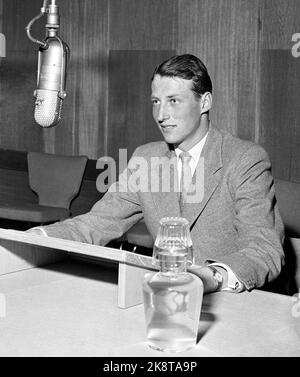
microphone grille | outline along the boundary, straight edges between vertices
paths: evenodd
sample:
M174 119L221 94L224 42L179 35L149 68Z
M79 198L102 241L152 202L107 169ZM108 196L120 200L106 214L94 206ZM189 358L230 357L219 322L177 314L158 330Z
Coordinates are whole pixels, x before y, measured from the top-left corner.
M61 117L62 103L62 99L58 97L58 92L56 91L46 90L42 89L38 89L35 94L36 94L35 108L34 115L35 120L40 126L45 127L51 127L56 125L60 121Z

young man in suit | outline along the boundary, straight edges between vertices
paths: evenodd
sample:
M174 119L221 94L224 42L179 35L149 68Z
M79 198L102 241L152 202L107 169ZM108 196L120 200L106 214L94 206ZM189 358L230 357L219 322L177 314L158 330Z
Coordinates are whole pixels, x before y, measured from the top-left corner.
M137 147L126 169L120 176L119 181L113 184L101 200L95 204L89 213L58 223L34 230L49 236L65 238L84 242L105 245L111 240L119 237L142 218L154 240L162 217L181 216L189 220L196 263L202 266L193 270L203 281L205 293L220 290L239 292L259 287L275 279L279 275L284 258L282 246L283 238L283 225L276 204L270 161L264 149L251 142L241 140L224 131L220 131L209 122L209 112L212 106L212 83L206 68L199 58L186 54L172 57L158 66L153 73L151 98L153 109L153 116L165 140ZM136 176L136 167L143 164L136 161L144 161L147 170L138 176L146 184L139 187L131 184ZM187 185L182 174L191 178Z

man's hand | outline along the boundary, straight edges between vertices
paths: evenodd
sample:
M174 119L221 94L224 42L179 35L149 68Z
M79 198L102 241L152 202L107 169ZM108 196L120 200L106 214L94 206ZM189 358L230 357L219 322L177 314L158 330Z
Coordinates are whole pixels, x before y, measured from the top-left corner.
M215 279L213 275L213 271L209 268L205 266L203 267L195 267L191 266L188 271L196 275L202 280L204 288L204 293L206 293L215 292L218 286L218 284ZM223 285L227 285L227 272L223 269L221 268L217 270L222 274L223 278Z
M41 230L42 229L35 228L31 228L27 230L26 229L26 233L29 233L42 236L46 236L45 235Z

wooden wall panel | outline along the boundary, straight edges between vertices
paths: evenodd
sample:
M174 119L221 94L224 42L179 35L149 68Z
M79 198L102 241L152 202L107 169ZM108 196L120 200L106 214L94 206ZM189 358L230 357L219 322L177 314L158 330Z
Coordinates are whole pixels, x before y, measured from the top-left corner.
M23 0L2 0L3 4L3 32L7 34L5 38L9 39L8 48L13 51L33 52L35 46L27 37L25 29L30 20L40 12L42 2L39 0L21 1ZM42 21L38 21L33 27L32 32L35 37L44 36L45 34L44 24ZM36 70L36 65L33 70ZM37 60L37 53L35 57Z
M214 104L211 113L211 120L221 128L226 129L247 139L254 139L256 95L257 42L258 32L258 0L179 0L178 20L178 53L193 53L202 59L210 72L214 87L213 98Z
M300 32L300 0L260 0L261 18L261 24L262 28L261 33L261 49L286 49L291 50L293 42L292 41L292 34Z
M2 22L3 8L3 0L0 0L0 32L2 32Z
M107 48L108 0L91 0L87 1L81 0L60 0L58 3L61 15L61 29L60 34L65 42L69 45L71 52L67 83L67 97L64 102L63 109L63 118L61 123L53 129L45 130L44 135L45 150L52 153L75 154L85 154L92 158L97 158L104 154L104 145L106 129L107 85L108 80L107 71L108 52Z
M127 148L128 159L136 147L147 142L153 141L162 140L162 136L153 119L150 99L151 91L151 79L155 66L176 53L173 51L147 50L141 51L130 51L110 51L109 66L109 112L108 155L118 160L118 154L119 148Z
M36 203L37 201L37 197L30 188L28 178L27 172L14 170L4 169L0 168L0 190L1 194L0 198L0 202L4 201L8 202L16 200L23 202ZM1 218L1 212L0 215Z
M221 128L226 129L243 138L257 141L266 147L271 157L277 177L300 181L298 131L299 115L293 106L299 106L294 97L298 95L293 78L298 82L296 65L299 60L290 61L287 55L280 55L283 49L288 54L293 46L292 35L300 32L300 0L57 0L61 13L61 36L71 47L71 58L68 72L67 95L63 108L63 119L60 125L52 129L43 129L33 122L33 92L36 83L37 47L27 39L24 27L39 11L43 0L0 0L0 27L6 36L8 57L0 62L0 148L20 150L43 150L47 152L69 154L85 154L94 159L107 154L116 154L119 147L128 146L130 154L137 144L150 141L160 136L155 129L146 92L149 88L148 73L152 73L154 60L164 58L164 53L193 53L203 59L211 74L214 86L214 106L210 118ZM286 63L289 77L277 85L292 96L283 100L286 110L280 113L276 107L278 96L270 94L274 88L272 74L284 75L282 62L271 62L274 57L282 56ZM34 26L33 35L44 36L44 19ZM284 136L277 121L289 117ZM124 89L119 86L119 80L125 83ZM274 56L266 50L278 51ZM3 7L1 25L1 3Z
M7 53L7 57L1 61L0 71L1 87L1 94L0 147L19 150L33 150L38 151L42 149L42 130L38 126L34 124L33 117L34 100L33 93L35 88L36 80L37 55L34 51L35 46L32 46L25 33L25 27L32 17L31 8L26 3L15 0L4 0L3 5L3 32L6 37ZM39 12L40 2L35 0L29 3L38 7L36 8Z
M293 57L291 52L292 46L292 35L300 31L300 2L296 0L285 1L281 0L262 0L261 5L261 31L260 35L261 57L261 71L259 83L259 91L260 95L258 100L260 124L259 143L265 146L271 158L275 177L300 183L300 58Z
M63 119L59 125L51 129L43 129L34 123L33 117L34 105L33 92L36 86L37 54L38 46L30 41L27 37L24 29L28 22L39 13L42 4L40 0L25 2L21 0L4 0L3 12L5 16L3 28L7 38L8 50L8 57L1 63L2 93L1 120L1 136L0 147L21 150L43 150L50 153L60 153L69 155L78 154L85 154L92 158L96 158L104 153L104 136L106 131L107 83L107 50L108 0L73 0L60 0L58 4L60 8L61 20L60 35L71 48L71 57L68 71L67 88L67 97L63 104ZM32 35L39 39L44 39L46 16L33 25Z
M176 48L177 34L177 0L111 0L109 13L110 35L110 49L115 50L135 50L146 49L170 50Z
M3 18L3 0L0 0L0 32L3 32L2 22ZM1 84L1 62L2 58L0 56L0 110L1 112L2 106L3 92Z
M299 100L300 96L300 62L291 56L290 51L284 50L264 50L262 53L262 63L261 83L260 104L261 108L260 117L260 143L265 147L269 154L273 165L273 169L275 177L296 182L300 182L300 108Z

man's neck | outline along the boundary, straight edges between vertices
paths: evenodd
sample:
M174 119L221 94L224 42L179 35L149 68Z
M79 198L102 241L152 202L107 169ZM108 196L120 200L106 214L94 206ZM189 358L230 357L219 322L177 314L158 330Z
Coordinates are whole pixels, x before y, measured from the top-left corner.
M192 139L189 142L180 144L178 145L174 145L174 149L179 148L184 151L187 151L194 147L194 146L202 140L207 133L208 131L210 122L208 117L205 113L205 116L201 118L200 124Z

